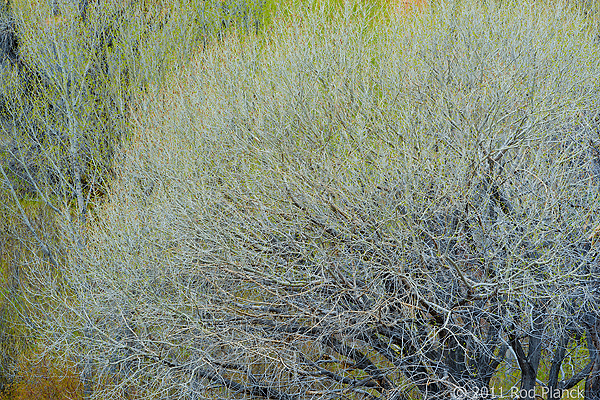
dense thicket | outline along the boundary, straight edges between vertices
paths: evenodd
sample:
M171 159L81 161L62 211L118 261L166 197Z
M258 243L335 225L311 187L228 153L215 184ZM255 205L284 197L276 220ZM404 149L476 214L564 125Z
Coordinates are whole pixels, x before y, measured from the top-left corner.
M210 1L174 2L154 0L141 2L131 1L0 1L0 282L0 334L2 341L0 352L0 393L19 385L14 379L20 374L33 381L35 371L19 370L33 362L35 348L44 354L49 354L37 342L38 319L46 313L32 314L24 295L34 287L39 291L39 282L27 278L28 269L51 267L55 281L61 282L60 266L68 252L56 239L58 223L63 223L67 233L80 247L85 244L84 230L87 214L93 202L100 200L113 176L113 155L130 136L132 112L137 112L138 99L153 92L166 83L169 75L187 62L192 54L229 26L240 25L256 30L262 2ZM36 366L41 371L72 376L74 372ZM38 393L15 394L16 398L44 396L40 387ZM77 368L86 382L87 371L76 358ZM36 307L47 307L42 298L35 298Z
M173 398L260 398L283 399L372 398L383 399L473 397L517 385L519 398L532 399L536 388L553 398L583 381L587 400L600 397L600 338L598 246L600 167L598 120L600 66L597 33L588 16L557 3L499 2L439 2L419 17L365 22L372 11L348 3L336 12L314 5L275 21L268 34L248 37L232 34L199 55L174 86L142 104L135 136L119 157L107 203L93 211L80 237L64 223L65 260L59 267L63 285L56 284L55 271L40 264L34 279L46 283L46 333L47 345L85 361L95 380L94 396L113 398L134 388L142 395Z

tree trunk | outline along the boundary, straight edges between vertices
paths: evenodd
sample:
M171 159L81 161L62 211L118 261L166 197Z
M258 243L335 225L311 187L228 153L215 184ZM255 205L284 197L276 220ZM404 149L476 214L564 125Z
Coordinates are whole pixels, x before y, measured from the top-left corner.
M513 335L510 338L510 344L516 355L519 366L521 370L521 383L519 397L522 400L535 400L535 388L537 380L537 374L541 357L543 324L544 314L537 305L532 312L533 324L533 331L528 334L529 338L527 356L525 353L518 338Z
M588 329L587 329L589 337L588 344L590 356L592 364L590 372L586 380L584 395L585 400L600 400L600 322L600 318L594 315L592 323L588 324Z

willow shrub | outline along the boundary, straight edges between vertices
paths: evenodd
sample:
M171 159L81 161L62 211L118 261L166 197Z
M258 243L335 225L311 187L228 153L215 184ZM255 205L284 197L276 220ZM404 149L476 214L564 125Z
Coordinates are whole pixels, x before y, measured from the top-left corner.
M548 388L567 389L586 378L593 394L591 369L600 364L594 345L600 330L597 289L600 159L597 154L600 63L596 31L586 15L557 3L514 2L438 1L412 17L390 15L376 23L365 19L371 9L352 3L296 7L259 35L230 34L201 53L160 96L150 96L140 107L135 135L120 154L106 204L95 209L85 225L85 246L63 235L67 258L61 269L70 289L44 291L56 307L48 318L47 344L95 365L95 381L114 383L94 393L108 398L132 385L147 396L170 397L310 399L331 398L438 398L492 390L502 363L518 367L520 387L530 399L540 377ZM589 373L560 368L569 358L569 354L589 354ZM549 375L538 374L540 366L550 363ZM40 269L38 280L52 277Z
M2 58L0 68L0 217L0 269L2 286L0 290L0 334L3 343L0 355L0 389L17 398L50 396L44 390L61 390L63 383L70 387L77 383L76 375L82 373L81 359L69 360L64 367L51 368L52 377L37 376L51 370L35 361L57 355L37 343L39 325L35 321L44 318L53 305L38 297L31 299L36 305L30 308L23 294L39 290L41 283L29 270L52 270L53 285L61 285L61 275L57 268L68 255L56 238L57 222L64 222L70 236L81 244L82 225L93 202L100 199L112 177L113 157L123 143L127 143L131 130L131 115L138 112L138 99L167 85L169 75L183 66L204 44L216 39L220 31L232 26L258 26L260 3L229 1L90 1L83 19L77 2L56 2L57 12L52 12L49 2L15 0L2 7L0 26L4 51L9 39L16 39L14 57ZM60 381L60 374L69 377ZM59 396L69 396L68 390ZM48 384L37 385L40 380Z

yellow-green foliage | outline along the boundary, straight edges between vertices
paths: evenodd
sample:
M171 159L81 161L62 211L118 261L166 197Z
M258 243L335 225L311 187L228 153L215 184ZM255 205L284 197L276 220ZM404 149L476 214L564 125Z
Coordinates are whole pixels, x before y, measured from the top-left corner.
M31 251L35 251L35 242L30 232L23 222L22 217L16 207L9 207L10 201L7 193L0 191L0 204L4 205L0 209L0 389L7 393L11 393L13 389L12 380L17 376L22 375L20 357L30 352L31 338L29 330L25 326L21 317L21 287L24 283L29 261L32 255ZM36 227L46 227L42 230L48 234L48 239L53 235L49 232L54 231L53 220L40 203L24 199L21 204L30 222Z
M78 400L83 398L82 393L82 385L79 378L79 372L74 364L66 364L62 361L53 360L51 357L45 357L34 362L22 357L19 363L19 368L20 374L15 380L6 396L1 400Z

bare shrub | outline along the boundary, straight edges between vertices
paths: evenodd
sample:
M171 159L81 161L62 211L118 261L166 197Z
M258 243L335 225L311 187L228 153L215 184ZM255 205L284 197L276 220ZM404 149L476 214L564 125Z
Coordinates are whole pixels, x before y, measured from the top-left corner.
M242 17L229 15L227 10L218 15L204 12L221 6L222 2L120 1L18 1L0 2L0 223L0 334L2 341L0 352L0 390L10 386L17 396L41 398L44 389L35 385L38 369L27 370L27 365L15 361L28 354L21 342L40 346L42 354L55 356L54 349L37 343L37 332L47 315L57 308L64 300L34 295L47 286L70 295L73 288L63 281L61 266L69 256L69 251L56 237L57 225L62 226L61 234L69 235L68 243L84 248L86 219L92 203L101 201L105 188L113 177L112 167L115 151L129 139L131 114L139 112L137 98L162 86L173 71L184 65L205 39L202 35L217 35L223 24L236 25ZM82 396L88 398L92 390L93 359L76 353L73 369L81 374ZM258 18L258 9L240 7L246 23L252 25L251 18ZM40 392L29 393L32 386ZM15 379L19 386L10 385Z
M349 2L339 11L325 14L316 6L277 21L268 36L233 35L205 51L175 84L172 97L158 96L141 105L140 122L131 144L121 153L108 203L95 210L86 226L86 245L81 247L64 235L67 262L61 273L67 285L47 289L53 305L46 336L53 347L94 359L97 380L118 382L94 393L108 398L131 384L147 395L166 398L234 398L321 399L330 398L433 399L492 390L500 364L516 363L524 399L540 388L540 365L549 365L544 388L565 390L586 379L586 397L598 396L598 268L596 230L599 212L598 95L599 63L595 34L585 17L560 5L498 4L464 2L460 5L440 1L413 19L397 19L373 25L361 18L366 10ZM570 374L560 372L564 361L576 358L586 353L588 365ZM37 280L52 282L40 269Z

